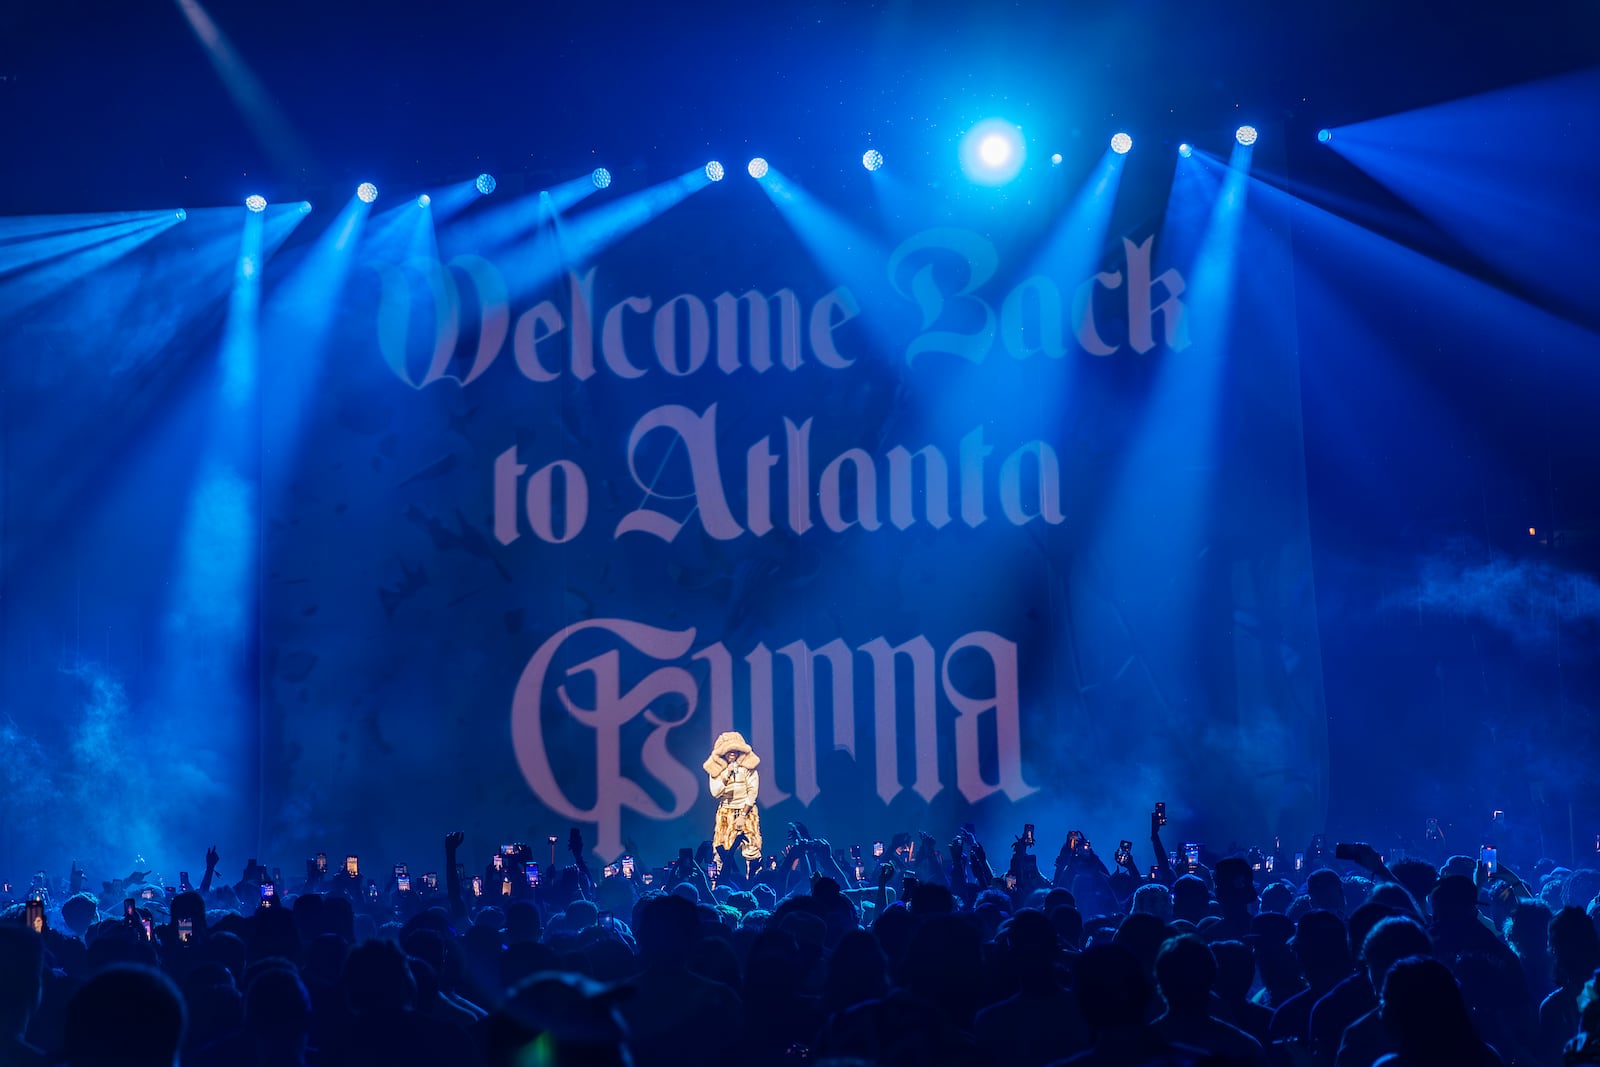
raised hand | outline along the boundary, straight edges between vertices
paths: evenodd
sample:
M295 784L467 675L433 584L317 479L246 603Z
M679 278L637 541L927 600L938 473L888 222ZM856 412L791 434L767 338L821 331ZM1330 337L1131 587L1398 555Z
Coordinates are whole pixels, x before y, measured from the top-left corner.
M454 854L463 843L465 837L464 832L458 830L447 834L445 838L445 845L447 853Z
M877 884L880 888L885 887L889 884L896 872L895 866L890 863L881 863L878 868L877 877Z
M214 845L207 848L206 856L206 866L208 870L214 870L220 861L220 857Z
M579 827L570 827L567 843L567 849L572 855L576 857L580 856L583 850L583 836Z

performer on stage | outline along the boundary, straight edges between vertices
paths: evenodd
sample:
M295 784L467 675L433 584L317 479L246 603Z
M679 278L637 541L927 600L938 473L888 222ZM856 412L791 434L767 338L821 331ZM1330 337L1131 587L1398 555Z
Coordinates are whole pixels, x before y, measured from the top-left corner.
M760 861L763 854L758 808L759 776L755 769L761 761L739 732L725 732L717 738L711 754L702 766L710 777L710 793L718 802L713 842L718 850L731 850L742 833L744 839L740 852L749 861Z

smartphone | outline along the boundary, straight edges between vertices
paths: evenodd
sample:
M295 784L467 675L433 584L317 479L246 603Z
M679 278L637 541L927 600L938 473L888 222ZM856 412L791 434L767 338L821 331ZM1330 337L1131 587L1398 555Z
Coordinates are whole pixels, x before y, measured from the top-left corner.
M501 896L510 896L512 893L512 884L509 877L503 877L501 884Z
M270 907L274 906L276 897L275 885L270 880L260 883L260 901L262 907Z
M45 918L45 903L41 897L35 896L26 901L26 925L37 934L42 934L44 930Z
M873 847L873 854L874 858L881 858L884 852L884 845L882 841L875 841ZM1597 852L1600 852L1600 835L1597 835Z
M147 902L156 898L156 892L155 888L146 886L140 892L140 897Z
M1165 802L1156 802L1155 809L1156 820L1158 826L1165 826L1167 823L1167 814Z
M429 872L424 874L423 879L423 883L425 888L430 891L436 891L438 887L438 880L436 872Z
M1482 845L1479 852L1479 862L1486 864L1489 877L1494 878L1497 872L1497 848L1490 845Z
M524 868L524 874L526 882L531 887L539 886L539 865L535 862L530 861L525 863Z
M1198 843L1185 843L1183 846L1183 851L1185 863L1192 867L1199 865L1200 859L1200 847Z
M134 898L125 898L123 902L123 909L124 921L128 926L136 925L138 920L136 905Z
M180 874L179 888L181 892L189 892L193 889L190 880L189 872L183 870Z
M492 866L495 871L503 871L504 867L504 856L500 853L496 853L492 858Z
M471 889L473 897L481 897L483 894L483 881L482 876L473 876L471 880Z
M327 857L325 853L319 852L315 858L317 872L321 875L325 875L327 871Z
M400 864L396 864L394 868L394 876L397 880L408 875L408 868L406 864L402 863Z
M624 855L621 860L621 870L624 877L630 879L634 876L635 866L633 857L629 855Z
M1131 841L1125 840L1120 840L1118 849L1115 855L1115 861L1118 866L1122 866L1131 860L1131 849L1132 845Z
M648 886L652 885L654 881L654 877L653 873L646 871L641 876L641 880L644 885Z
M1356 851L1353 845L1345 843L1337 843L1335 847L1335 858L1342 861L1354 861L1356 857Z
M619 869L617 865L608 864L603 867L603 878L611 878L617 876Z
M500 855L507 857L515 855L516 849L514 844L504 843L500 846Z
M1275 858L1273 854L1267 854L1264 859L1265 869L1269 874L1274 870Z
M693 850L689 848L680 848L678 856L677 865L679 871L685 873L692 869L693 863Z
M411 891L411 879L409 875L401 875L396 878L396 885L399 892L405 893Z
M1024 827L1023 840L1024 844L1028 847L1033 847L1035 844L1035 826L1031 823L1026 823Z
M367 885L367 894L370 901L376 903L380 898L380 892L378 887L375 882L369 881Z
M179 942L185 944L190 942L193 938L193 921L190 919L179 919L177 922Z
M141 917L140 921L144 939L148 942L153 941L153 920L147 917Z
M1016 875L1008 873L1005 878L1005 886L1008 891L1015 891L1017 887L1018 881Z
M1153 864L1150 869L1150 880L1154 881L1158 879L1160 871L1159 865Z
M359 876L359 870L358 857L354 855L347 855L345 862L345 872L348 877L354 878Z
M1296 852L1294 855L1294 871L1301 872L1304 868L1304 852Z
M1082 845L1083 841L1083 836L1081 831L1073 830L1068 833L1067 844L1069 851L1076 853Z

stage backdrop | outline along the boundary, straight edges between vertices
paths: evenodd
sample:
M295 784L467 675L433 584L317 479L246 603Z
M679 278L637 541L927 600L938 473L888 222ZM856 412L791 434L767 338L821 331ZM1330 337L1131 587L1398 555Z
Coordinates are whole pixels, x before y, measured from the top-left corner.
M110 703L145 723L108 750L184 771L178 804L153 783L138 827L148 842L221 824L289 870L316 851L422 862L457 827L481 850L581 829L603 858L631 849L655 862L710 835L713 807L700 765L718 732L739 729L760 755L768 852L796 818L840 846L976 821L1000 854L1024 821L1038 823L1044 852L1079 827L1109 856L1118 837L1143 838L1151 804L1166 800L1181 838L1248 845L1322 830L1326 733L1307 528L1288 224L1199 154L1167 179L1118 186L1122 159L1084 160L1023 192L911 188L883 174L706 178L627 175L590 196L505 187L479 202L322 209L264 262L250 406L236 427L260 452L233 467L259 501L245 554L260 580L243 595L252 650L222 670L260 679L260 710L208 707L209 682L169 683L208 618L184 615L175 637L167 563L184 554L185 516L227 514L228 497L196 496L216 435L171 428L138 382L197 382L186 419L217 423L207 359L226 387L240 349L236 220L208 259L175 228L116 262L125 299L158 308L179 282L198 307L142 312L139 354L75 397L67 386L117 349L118 319L73 314L94 286L13 307L47 360L11 377L7 466L7 580L7 744L45 779L94 754ZM62 835L59 822L17 808L13 852ZM29 502L70 469L84 489L34 523ZM86 823L126 799L84 788L68 819ZM133 432L179 443L137 463L121 451ZM82 637L86 566L94 627ZM100 828L109 855L127 835Z
M266 425L304 404L294 461L268 464L264 646L268 839L291 855L342 840L415 850L458 824L484 842L543 839L576 824L607 860L631 847L659 860L710 835L713 807L700 764L720 731L741 730L760 756L769 853L795 818L842 846L976 819L1000 841L1023 823L1139 839L1152 802L1167 799L1195 837L1230 830L1246 844L1313 829L1322 803L1324 726L1307 541L1290 283L1282 234L1258 216L1222 270L1239 274L1231 301L1203 292L1202 246L1215 238L1219 178L1164 214L1158 200L1081 246L1107 205L1010 206L1000 227L989 204L835 215L778 175L772 204L741 174L741 189L703 188L589 257L575 246L608 234L614 207L598 196L523 235L496 233L488 210L439 229L437 257L372 259L343 290L338 333L312 388L276 393L271 363L299 358L293 344L263 354Z

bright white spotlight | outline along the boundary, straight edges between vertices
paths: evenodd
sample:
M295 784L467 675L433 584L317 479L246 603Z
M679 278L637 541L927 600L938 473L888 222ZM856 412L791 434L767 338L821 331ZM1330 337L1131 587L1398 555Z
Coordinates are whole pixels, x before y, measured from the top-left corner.
M975 183L994 186L1005 184L1017 176L1025 161L1025 147L1020 128L1002 118L991 118L978 123L968 130L960 142L960 160L963 171L969 179Z
M714 160L709 162L705 165L704 172L707 178L712 182L718 182L724 179L725 173L724 166L718 161Z
M751 177L758 179L762 178L768 173L769 167L768 163L763 157L756 157L751 159L747 167L747 170Z
M1321 143L1325 144L1330 142L1333 137L1332 131L1325 128L1320 130L1317 135L1317 140Z
M1113 151L1118 154L1126 154L1131 150L1133 143L1131 136L1124 132L1119 132L1112 137L1110 144Z
M612 176L610 171L604 167L598 167L591 173L591 179L594 185L598 189L606 189L612 182Z
M245 201L245 205L250 212L259 213L264 211L267 205L266 199L262 196L253 194L247 197Z
M1236 132L1236 139L1239 144L1243 146L1250 146L1257 142L1258 136L1258 132L1256 128L1250 125L1241 125Z
M424 193L417 198L417 205L422 208L427 208L431 203L431 195Z
M487 173L481 173L475 180L475 187L479 194L484 195L491 194L497 188L497 183L494 177Z
M1178 147L1178 153L1181 157L1186 159L1191 157L1193 151L1192 146L1187 143L1181 143Z
M369 204L373 203L377 199L378 191L376 185L370 182L363 182L358 186L357 193L357 197L363 202Z
M1063 162L1063 158L1062 154L1058 152L1059 153L1053 153L1050 159L1052 166L1060 166Z
M884 163L884 157L877 149L870 149L862 155L862 163L865 169L870 172L874 172L880 169Z
M180 208L175 213L175 219L180 222L185 221L187 217L186 210Z
M312 212L314 206L308 201L303 201L298 209L302 215L306 215Z

